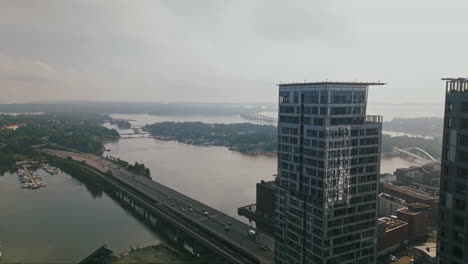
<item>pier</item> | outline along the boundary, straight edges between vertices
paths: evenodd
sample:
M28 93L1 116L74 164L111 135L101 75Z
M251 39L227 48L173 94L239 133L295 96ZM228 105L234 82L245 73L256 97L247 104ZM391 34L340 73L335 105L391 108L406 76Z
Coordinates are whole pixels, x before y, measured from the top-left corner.
M27 189L25 188L32 189L38 189L38 188L47 186L48 185L44 183L40 177L35 174L35 172L32 174L34 174L33 176L29 170L27 165L23 165L18 176L19 178L20 184L22 188Z
M26 166L27 165L23 165L23 168L26 175L28 177L32 184L32 188L39 188L39 186L35 179L31 175L29 171Z

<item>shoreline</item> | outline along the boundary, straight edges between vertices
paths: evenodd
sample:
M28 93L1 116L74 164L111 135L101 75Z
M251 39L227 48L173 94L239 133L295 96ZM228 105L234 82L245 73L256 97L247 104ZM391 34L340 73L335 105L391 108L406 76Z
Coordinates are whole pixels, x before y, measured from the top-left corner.
M277 152L259 151L250 151L244 152L233 146L218 144L220 145L210 142L201 142L193 141L195 142L189 141L178 140L175 136L162 136L152 135L149 137L162 141L169 141L167 142L173 141L179 143L195 146L204 147L224 147L228 148L228 150L240 153L241 154L250 156L254 157L256 156L277 157ZM388 158L395 157L399 157L413 162L419 159L409 157L405 157L393 152L382 152L380 157ZM141 137L135 137L136 139ZM128 139L133 139L131 138L125 138Z

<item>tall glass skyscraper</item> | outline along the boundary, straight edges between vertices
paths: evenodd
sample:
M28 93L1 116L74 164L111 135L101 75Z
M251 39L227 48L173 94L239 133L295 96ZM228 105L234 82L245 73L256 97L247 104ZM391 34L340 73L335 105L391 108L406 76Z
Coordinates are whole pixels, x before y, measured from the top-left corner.
M366 116L367 94L369 85L383 85L383 83L341 82L318 82L314 83L279 84L278 160L278 175L276 180L275 259L276 263L353 264L375 263L378 185L378 177L380 169L380 152L382 121L382 116Z
M439 224L438 237L438 263L443 264L463 264L468 263L468 213L467 209L468 197L468 79L464 78L445 78L446 84L445 116L444 121L441 173Z

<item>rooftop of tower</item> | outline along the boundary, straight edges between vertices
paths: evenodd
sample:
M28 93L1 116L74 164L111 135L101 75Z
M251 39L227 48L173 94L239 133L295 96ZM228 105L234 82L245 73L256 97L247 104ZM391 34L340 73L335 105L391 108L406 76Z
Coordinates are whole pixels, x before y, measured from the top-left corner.
M367 85L365 86L374 85L385 85L387 84L379 81L377 82L360 82L356 81L350 82L330 81L323 81L321 82L303 82L285 83L281 83L277 85L280 86L296 86L315 85L360 85L358 86Z
M455 78L445 77L447 78L443 78L440 80L449 81L468 81L468 78L463 77L459 77Z

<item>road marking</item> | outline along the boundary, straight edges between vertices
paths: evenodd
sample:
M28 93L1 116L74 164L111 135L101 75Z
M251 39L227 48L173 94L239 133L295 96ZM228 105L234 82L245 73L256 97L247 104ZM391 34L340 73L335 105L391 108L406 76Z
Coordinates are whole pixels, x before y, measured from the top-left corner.
M212 215L212 216L200 218L201 219L197 219L194 221L201 221L211 218L217 217L219 215Z

